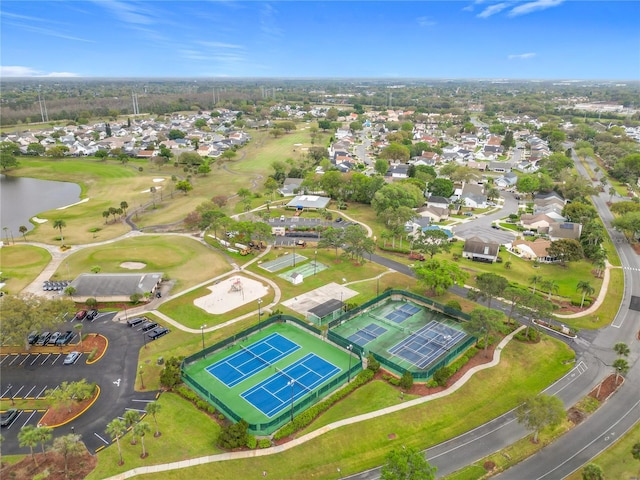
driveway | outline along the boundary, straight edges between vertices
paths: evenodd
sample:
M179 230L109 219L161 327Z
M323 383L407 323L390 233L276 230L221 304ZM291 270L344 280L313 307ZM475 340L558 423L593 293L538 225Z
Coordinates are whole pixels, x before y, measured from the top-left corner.
M90 452L94 452L101 447L105 447L112 442L105 433L106 425L116 417L121 417L126 409L144 410L146 403L155 399L157 391L135 392L134 387L139 368L137 361L139 350L144 344L143 332L128 327L124 324L113 321L115 312L101 314L92 322L84 322L83 333L100 333L109 339L109 346L103 358L91 365L86 365L86 354L82 356L74 365L62 365L62 359L52 346L52 355L20 355L17 360L10 357L4 358L0 366L0 388L3 398L39 397L47 388L54 388L64 381L77 381L82 379L97 383L101 389L99 397L92 407L72 422L54 429L54 438L73 432L79 434ZM10 427L2 429L3 440L2 449L4 454L28 454L30 449L18 447L17 434L23 425L30 424L36 425L42 417L42 412L34 413L24 411ZM60 330L73 330L72 324L79 323L71 321L61 326Z
M509 243L516 239L516 233L506 230L490 228L493 222L506 217L518 211L518 201L512 193L508 192L502 192L504 203L500 209L493 213L478 216L459 225L454 226L452 230L455 236L465 240L474 237L478 237L486 241L494 241L502 244Z

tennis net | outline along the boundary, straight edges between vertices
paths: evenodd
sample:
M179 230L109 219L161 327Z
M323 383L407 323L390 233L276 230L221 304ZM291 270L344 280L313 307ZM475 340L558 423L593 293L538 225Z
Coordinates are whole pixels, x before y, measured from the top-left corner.
M263 362L265 365L270 366L273 364L269 361L253 352L251 349L247 348L242 345L240 345L241 349L245 351L255 358Z
M291 383L292 384L294 383L300 386L309 393L313 391L310 388L305 385L301 383L296 379L277 367L274 366L275 370L281 374L288 379Z
M384 324L392 327L402 332L407 332L407 330L402 327L398 324L392 321L369 312L369 315L374 319Z

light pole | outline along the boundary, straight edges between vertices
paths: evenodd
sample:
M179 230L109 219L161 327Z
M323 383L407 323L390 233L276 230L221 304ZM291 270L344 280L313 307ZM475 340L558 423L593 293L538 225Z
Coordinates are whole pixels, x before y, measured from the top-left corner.
M293 267L297 266L296 265L296 244L297 240L294 240L293 257Z
M290 411L291 422L293 422L293 418L294 394L294 382L295 381L291 380L287 383L291 386L291 413Z
M315 250L314 255L314 275L316 275L317 269L317 250Z
M140 364L139 369L141 381L141 387L144 391L145 387L143 377L143 366L141 365Z
M202 350L206 349L205 348L204 337L204 330L207 326L208 325L204 324L199 328L201 329L202 345Z
M379 277L377 277L376 290L376 296L379 296Z
M260 298L257 300L258 304L258 324L260 324L262 312L261 311L261 307L262 299Z
M350 383L350 373L351 367L352 353L353 345L351 344L349 344L347 348L347 349L349 352L349 359L348 378L348 383Z

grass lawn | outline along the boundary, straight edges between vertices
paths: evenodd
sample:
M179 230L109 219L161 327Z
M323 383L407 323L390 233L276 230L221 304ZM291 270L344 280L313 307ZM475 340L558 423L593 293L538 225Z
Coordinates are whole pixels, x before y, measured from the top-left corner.
M158 236L146 235L139 237L135 237L104 245L83 249L68 257L54 275L53 279L73 278L82 273L90 273L92 266L99 266L102 273L162 272L171 280L177 281L172 294L217 276L232 269L221 254L207 247L197 240L185 236L157 235ZM128 261L146 263L145 269L131 270L120 267L121 263Z
M219 425L205 414L199 411L188 402L175 394L169 393L163 393L158 400L162 410L157 414L158 427L162 435L154 439L153 433L145 435L145 447L150 455L145 459L140 459L141 449L140 441L135 445L130 445L130 432L120 440L125 465L118 466L119 457L117 445L112 445L98 453L98 466L86 479L101 479L136 467L180 460L199 456L222 453L215 445L215 441L220 431ZM152 416L146 416L144 421L148 423L155 433L155 424Z
M405 445L422 449L468 430L514 407L524 395L537 393L569 370L572 366L562 363L573 356L573 352L560 342L545 337L537 346L513 342L505 348L500 365L476 374L462 389L448 397L379 418L335 430L292 450L275 455L238 461L221 462L152 475L148 478L172 479L210 478L214 479L237 478L259 478L262 471L267 471L270 477L285 479L338 478L337 468L341 469L343 475L351 474L383 463L384 455L394 446ZM369 409L366 405L372 398L360 401L347 399L327 412L316 422L319 427L324 417L343 418L353 416ZM375 391L395 402L386 388L370 387L369 392ZM397 436L395 440L388 439L391 432ZM116 473L114 468L103 473ZM495 396L495 391L504 392L499 396ZM343 408L348 400L350 409ZM529 371L536 371L536 375L528 375ZM102 466L102 452L99 461ZM109 465L116 466L112 460ZM318 428L315 423L311 428Z
M2 289L7 293L18 293L35 279L43 270L51 260L51 256L49 252L42 248L33 246L17 244L0 248L0 254L1 276L5 278L6 286Z

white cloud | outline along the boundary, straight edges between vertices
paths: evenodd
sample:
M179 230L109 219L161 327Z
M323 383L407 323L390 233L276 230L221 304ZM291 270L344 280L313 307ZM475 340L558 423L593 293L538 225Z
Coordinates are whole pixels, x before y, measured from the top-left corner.
M506 57L510 60L523 60L532 58L536 56L537 54L533 52L527 52L529 53L517 54L511 54Z
M111 11L113 15L123 22L130 24L140 24L147 25L155 23L155 20L150 12L141 8L137 5L117 0L111 0L106 2L93 0L96 4Z
M428 27L436 25L436 23L431 17L427 16L421 16L416 19L419 26L422 27Z
M477 15L479 18L487 18L502 11L503 10L511 6L511 4L506 2L501 3L490 5Z
M30 67L22 66L0 66L0 77L78 77L78 74L70 72L43 72Z
M517 6L512 9L508 14L510 17L528 14L536 11L543 10L554 7L558 6L566 0L535 0Z

